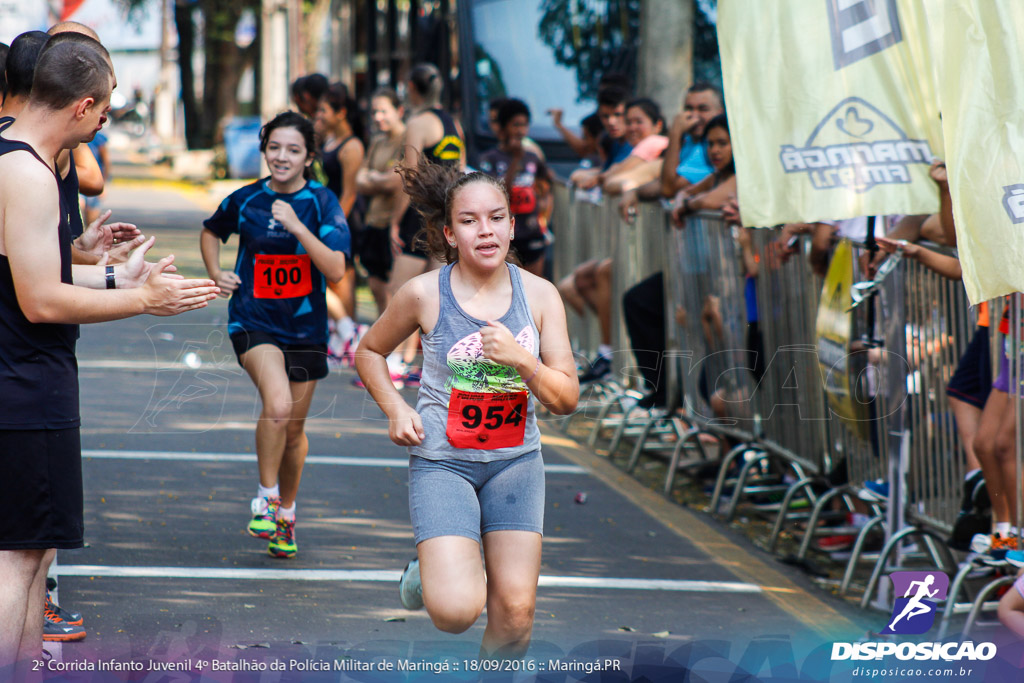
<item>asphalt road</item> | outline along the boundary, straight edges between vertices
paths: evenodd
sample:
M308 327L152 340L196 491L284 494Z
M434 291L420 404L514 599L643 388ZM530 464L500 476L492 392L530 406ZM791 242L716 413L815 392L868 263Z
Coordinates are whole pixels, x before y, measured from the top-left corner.
M289 560L274 559L245 530L256 483L254 424L260 408L256 391L236 363L226 336L226 302L219 300L210 308L175 318L145 317L83 328L79 346L87 548L59 553L59 600L84 614L88 639L56 648L64 666L130 667L155 662L185 670L63 673L70 680L468 680L487 615L463 635L454 636L435 631L424 611L408 612L398 603L397 578L414 551L408 513L405 451L389 442L381 413L351 381L355 372L338 368L318 386L307 427L311 447L298 501L298 556ZM544 552L530 665L541 668L513 675L518 680L676 680L686 667L704 675L690 680L727 680L740 661L749 672L799 669L835 640L856 640L874 620L834 598L716 522L670 502L622 474L604 458L576 445L551 425L543 425L547 469ZM184 272L198 272L198 225L211 208L210 198L174 189L116 185L106 197L118 220L133 220L158 237L156 255L174 251ZM442 660L457 668L442 671L390 671L386 667L441 666ZM573 664L576 670L551 671L552 662ZM573 501L579 491L587 494L585 505ZM358 670L366 661L384 669ZM603 666L588 678L585 667Z

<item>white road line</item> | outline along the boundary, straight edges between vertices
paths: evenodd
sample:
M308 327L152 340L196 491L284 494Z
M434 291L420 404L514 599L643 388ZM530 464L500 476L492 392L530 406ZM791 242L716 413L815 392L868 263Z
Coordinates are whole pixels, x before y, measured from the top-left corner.
M110 578L260 580L398 582L402 571L382 570L254 569L182 567L127 567L92 565L59 565L57 575ZM549 588L556 587L569 588L646 590L694 592L761 593L762 586L740 582L594 577L552 576L541 575L538 586Z
M210 453L185 452L88 449L82 451L82 456L88 458L106 459L211 462L256 462L256 454ZM408 460L403 458L357 457L308 455L305 463L325 465L408 468ZM586 470L580 466L567 464L545 464L545 472L551 474L586 474Z

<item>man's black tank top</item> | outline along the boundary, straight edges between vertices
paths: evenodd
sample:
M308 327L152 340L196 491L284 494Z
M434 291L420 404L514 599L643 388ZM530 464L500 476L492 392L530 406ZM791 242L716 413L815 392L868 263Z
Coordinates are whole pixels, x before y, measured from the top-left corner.
M74 159L73 152L69 152L70 160L69 170L66 176L58 181L63 209L68 218L70 239L74 240L84 232L84 226L79 203L79 180Z
M69 223L69 233L72 241L84 232L84 226L79 205L79 181L72 151L70 154L70 165L68 174L63 179L59 179L58 183L62 205L62 213L67 216ZM0 132L4 131L15 119L10 116L0 117Z
M13 430L61 429L78 427L80 423L78 374L75 353L78 325L68 324L33 323L24 316L18 303L9 260L6 255L0 255L0 397L0 429ZM61 282L72 285L71 241L66 211L62 207L58 229L59 248L61 261ZM27 151L50 168L27 143L8 140L0 136L0 156L15 151Z
M459 135L453 119L447 112L439 108L432 108L428 110L439 118L443 126L443 136L440 141L424 149L424 155L428 161L438 164L447 166L458 165L461 159L461 154L464 149L464 142Z

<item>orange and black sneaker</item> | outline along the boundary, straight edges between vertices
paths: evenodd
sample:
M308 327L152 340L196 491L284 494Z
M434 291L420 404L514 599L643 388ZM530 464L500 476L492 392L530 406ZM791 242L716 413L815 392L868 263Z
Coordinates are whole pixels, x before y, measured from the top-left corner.
M1008 564L1006 557L1008 552L1019 550L1017 535L1002 536L999 532L992 535L991 548L979 557L984 564L991 566L1004 566Z
M43 640L53 642L69 642L82 640L86 638L86 629L81 625L68 624L58 613L47 607L44 611Z
M82 614L78 612L69 610L63 608L53 601L50 591L47 589L44 607L44 612L51 611L59 616L64 621L71 625L80 626L84 624L84 618Z

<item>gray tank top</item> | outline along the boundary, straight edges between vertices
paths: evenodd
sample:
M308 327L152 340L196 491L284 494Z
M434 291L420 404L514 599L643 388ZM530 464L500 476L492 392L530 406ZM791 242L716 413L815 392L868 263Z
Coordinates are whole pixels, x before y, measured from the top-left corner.
M410 454L433 460L449 459L482 462L511 459L540 449L540 435L536 423L533 401L522 378L514 368L494 363L483 356L480 331L487 323L467 314L456 301L451 288L450 279L453 263L439 270L439 294L440 306L437 324L422 340L424 362L416 409L422 420L425 437L422 443L409 449ZM512 302L507 312L498 320L510 330L518 343L539 358L539 334L526 298L519 269L507 263L512 285ZM455 434L457 443L505 443L511 438L514 444L493 448L456 447L448 439ZM450 416L449 403L455 407Z

